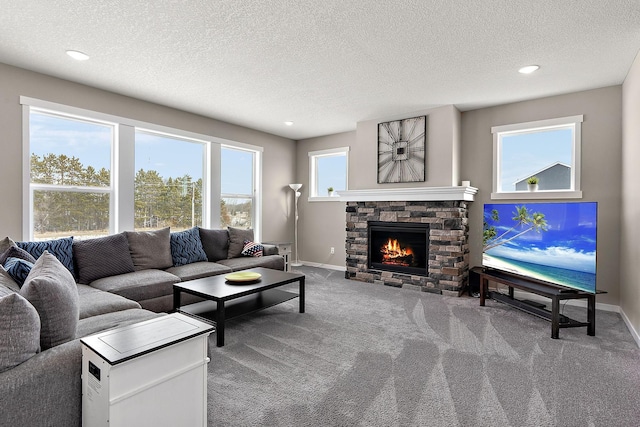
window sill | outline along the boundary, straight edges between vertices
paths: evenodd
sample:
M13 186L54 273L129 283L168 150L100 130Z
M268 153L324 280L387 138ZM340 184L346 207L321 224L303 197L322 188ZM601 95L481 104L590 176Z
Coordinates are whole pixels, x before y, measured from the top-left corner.
M581 191L570 191L541 190L532 192L526 191L495 193L491 193L491 200L530 200L553 199L581 199L583 196Z
M311 196L313 197L308 197L308 201L311 202L343 202L339 196L330 196L332 197L326 196Z

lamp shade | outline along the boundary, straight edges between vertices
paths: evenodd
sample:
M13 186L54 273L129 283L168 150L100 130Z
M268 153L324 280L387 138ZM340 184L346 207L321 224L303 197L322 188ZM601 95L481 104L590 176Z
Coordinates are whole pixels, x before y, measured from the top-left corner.
M302 184L300 183L296 183L292 184L289 184L289 187L295 191L298 191L302 186Z

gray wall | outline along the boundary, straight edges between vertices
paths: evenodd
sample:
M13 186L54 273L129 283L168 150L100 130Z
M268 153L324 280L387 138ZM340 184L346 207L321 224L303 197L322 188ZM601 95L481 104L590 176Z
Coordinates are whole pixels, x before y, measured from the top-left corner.
M637 334L640 330L640 275L639 271L640 251L640 243L638 229L640 222L640 191L638 191L638 166L640 162L640 54L636 59L623 85L623 103L622 192L623 196L621 221L620 278L620 304L621 308Z
M347 132L338 134L298 141L297 150L297 172L298 182L303 184L301 197L299 201L300 218L299 223L299 256L301 260L329 266L344 267L346 258L345 245L346 238L345 223L345 203L337 201L318 201L308 202L309 190L309 159L307 154L311 151L348 146L352 148L349 154L349 185L351 189L351 177L353 173L357 174L361 167L361 162L353 150L357 132ZM335 254L330 254L329 247L335 247ZM290 200L293 205L293 193L290 189Z
M6 65L0 63L0 183L0 198L3 202L0 211L0 238L7 236L22 239L22 174L29 171L22 171L22 111L19 98L25 96L147 122L264 147L263 162L263 240L293 239L293 227L287 202L286 184L295 179L295 143L291 140L151 103Z
M491 202L490 195L492 188L492 157L493 143L491 127L516 123L583 114L582 135L582 166L581 177L583 196L582 201L594 201L599 203L597 262L597 288L609 292L596 298L598 303L619 305L619 278L621 184L622 134L621 86L610 87L465 112L462 116L462 172L479 191L470 208L470 265L481 265L482 214L483 204Z
M455 108L436 109L439 119L429 116L428 158L437 159L435 152L443 159L442 164L429 166L428 182L419 184L429 186L447 186L458 183L457 179L467 180L480 189L470 209L470 265L481 265L482 208L484 203L491 202L493 141L491 131L492 126L583 114L582 135L582 180L583 201L599 201L598 256L597 287L609 293L597 296L598 303L620 304L619 280L621 187L622 145L622 92L619 86L605 88L476 110L462 113L461 120L456 119ZM298 165L297 174L299 181L308 185L308 151L350 145L349 189L390 188L376 183L376 125L380 120L359 123L356 134L352 132L299 141L297 156ZM344 204L331 202L307 202L305 192L301 204L305 214L301 221L300 259L306 261L344 266L344 259L342 255L329 258L328 246L344 247ZM461 135L461 167L457 173L454 159L457 134ZM443 148L436 141L450 143L450 149ZM391 187L405 187L409 184L392 184Z

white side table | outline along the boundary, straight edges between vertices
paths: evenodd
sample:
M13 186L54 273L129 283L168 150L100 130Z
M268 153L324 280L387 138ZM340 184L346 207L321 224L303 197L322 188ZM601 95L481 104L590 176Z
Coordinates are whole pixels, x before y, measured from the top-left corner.
M207 342L207 338L214 329L211 325L182 314L174 313L127 326L106 331L82 339L82 427L157 426L164 425L207 426Z
M290 273L291 269L290 261L292 250L292 242L263 242L266 244L273 245L278 248L279 255L283 256L285 264L285 271Z

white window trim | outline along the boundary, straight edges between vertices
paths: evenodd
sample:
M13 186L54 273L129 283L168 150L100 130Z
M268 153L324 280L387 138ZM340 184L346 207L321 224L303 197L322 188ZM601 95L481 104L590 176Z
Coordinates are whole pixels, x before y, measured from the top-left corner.
M346 168L345 172L346 176L346 186L345 190L348 190L348 182L349 156L350 146L342 147L320 150L312 151L308 152L309 162L309 191L308 202L339 202L341 201L340 197L317 196L317 164L316 159L320 157L327 157L339 155L346 155Z
M114 126L114 138L112 150L112 165L111 196L110 234L134 229L134 189L135 167L134 163L135 131L137 130L205 143L204 160L205 165L203 184L203 228L220 228L220 210L221 186L219 174L214 173L214 169L220 165L220 151L222 145L255 152L254 236L258 242L261 237L262 209L262 159L263 147L142 121L24 96L20 96L20 102L22 106L23 188L23 222L22 240L33 240L32 198L30 170L30 109L34 109L59 115L65 115L83 120L106 123Z
M527 200L550 199L579 199L583 197L581 189L581 124L584 120L582 115L558 118L491 127L491 131L493 135L493 186L491 196L491 200ZM516 133L522 134L531 131L538 131L546 129L559 128L573 126L572 163L572 188L568 190L545 190L533 192L520 191L500 192L499 179L501 144L501 136Z

